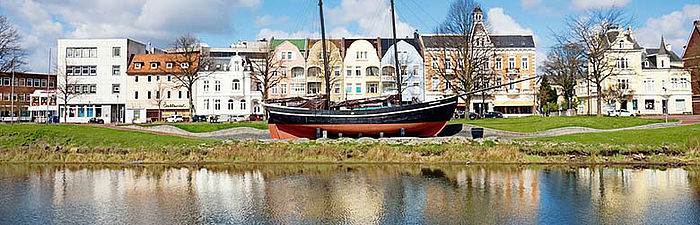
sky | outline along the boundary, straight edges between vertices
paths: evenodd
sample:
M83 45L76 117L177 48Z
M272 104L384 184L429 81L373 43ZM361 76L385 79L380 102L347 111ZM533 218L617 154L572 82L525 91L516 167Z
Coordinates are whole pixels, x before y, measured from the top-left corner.
M0 0L0 15L6 16L20 31L23 37L23 45L28 53L27 71L44 72L48 70L48 54L51 49L55 61L56 38L129 38L161 48L168 48L175 37L187 33L198 35L203 42L212 47L226 47L240 40L255 40L263 38L318 38L320 33L318 0ZM634 18L632 26L634 35L643 47L658 48L661 35L677 54L681 55L692 28L692 21L700 19L700 3L695 0L480 0L493 34L533 34L535 38L538 62L542 62L553 42L551 33L564 31L563 18L579 15L589 9L617 7L623 9ZM326 0L323 7L325 16L326 32L329 38L352 37L391 37L390 0ZM421 33L431 33L446 16L451 0L395 0L398 37L411 36L416 29Z

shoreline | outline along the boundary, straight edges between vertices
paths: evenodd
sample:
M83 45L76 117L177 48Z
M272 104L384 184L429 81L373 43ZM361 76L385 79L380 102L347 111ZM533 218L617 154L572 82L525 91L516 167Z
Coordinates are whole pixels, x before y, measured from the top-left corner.
M47 161L30 161L26 162L0 162L0 165L94 165L117 166L170 166L174 167L179 166L210 166L259 165L263 166L286 165L351 165L355 166L360 165L368 165L391 166L407 165L411 166L415 165L440 166L580 166L584 167L595 166L603 166L607 167L614 166L630 166L634 167L641 166L645 167L658 166L675 168L680 167L695 167L700 166L699 162L472 162L468 161L464 162L332 162L334 161L322 162L285 161L275 162L272 161L266 162L261 161L257 162L233 161L227 162L140 162L136 163L132 162L69 162Z

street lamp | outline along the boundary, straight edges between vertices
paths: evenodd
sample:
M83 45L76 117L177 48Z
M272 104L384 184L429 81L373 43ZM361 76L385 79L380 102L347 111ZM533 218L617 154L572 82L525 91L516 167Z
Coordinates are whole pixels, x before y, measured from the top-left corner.
M671 95L667 94L667 89L666 87L662 87L662 88L664 92L665 93L661 96L665 99L665 104L662 104L662 109L665 116L665 123L668 123L668 116L669 110L668 108L670 96Z

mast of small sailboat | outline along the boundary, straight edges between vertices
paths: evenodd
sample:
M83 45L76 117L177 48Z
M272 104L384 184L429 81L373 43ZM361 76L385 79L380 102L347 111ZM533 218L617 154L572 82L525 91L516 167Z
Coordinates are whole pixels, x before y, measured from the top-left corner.
M397 93L398 99L397 104L401 105L402 99L402 76L400 72L400 69L398 55L398 50L396 32L396 24L395 13L394 0L391 0L392 25L393 36L394 48L395 74L396 73L395 77L397 89Z
M329 109L330 107L330 97L331 89L330 78L330 74L328 68L328 61L326 41L325 34L325 29L323 11L323 4L322 0L319 0L319 7L321 27L322 47L324 74L325 87L326 95L324 96L325 100L325 104L324 109Z

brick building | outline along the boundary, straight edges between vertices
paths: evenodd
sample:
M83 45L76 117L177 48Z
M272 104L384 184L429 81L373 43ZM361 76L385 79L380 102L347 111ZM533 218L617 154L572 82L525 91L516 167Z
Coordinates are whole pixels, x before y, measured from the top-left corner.
M29 111L30 102L30 95L39 90L55 89L56 85L56 75L43 73L19 72L14 72L14 82L12 82L12 72L4 72L0 74L0 120L4 122L10 122L11 120L28 122L29 121L34 121ZM14 113L11 117L12 112L13 104L14 106ZM53 102L55 105L55 98Z
M700 20L696 20L694 23L693 29L690 36L684 53L682 57L684 64L684 68L690 71L691 75L692 101L693 114L700 115Z

